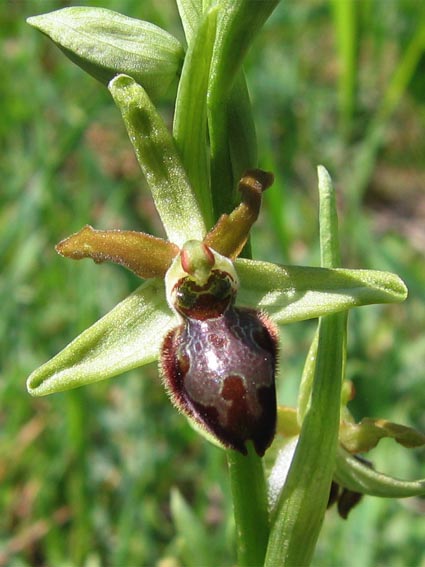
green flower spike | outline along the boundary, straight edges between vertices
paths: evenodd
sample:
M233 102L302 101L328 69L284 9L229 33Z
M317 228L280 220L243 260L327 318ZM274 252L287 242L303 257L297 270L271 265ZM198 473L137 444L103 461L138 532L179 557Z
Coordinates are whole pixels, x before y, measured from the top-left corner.
M352 306L403 301L408 294L404 284L394 273L340 269L335 198L327 170L319 166L321 267L283 266L239 257L260 211L262 192L272 184L272 175L253 168L257 161L256 139L243 67L244 55L278 1L221 0L217 2L182 0L177 1L187 41L186 54L177 40L158 27L99 8L69 8L29 19L29 23L50 37L72 60L107 86L122 116L165 230L167 240L134 231L96 230L88 225L56 246L59 253L70 258L119 263L145 280L133 293L28 378L28 391L36 397L96 382L159 359L164 383L172 400L197 430L227 451L235 517L239 565L309 565L331 493L345 516L360 494L405 496L424 493L424 482L408 483L382 475L357 456L387 435L410 447L424 442L419 434L381 420L354 423L346 407L349 398L344 380L347 313ZM278 325L319 317L318 329L307 358L297 410L276 409L275 386ZM179 77L172 136L151 102ZM279 453L270 476L270 507L268 511L262 457L278 430L268 455Z
M177 277L166 277L170 266L195 279L212 267L205 267L205 249L212 251L214 258L222 257L230 266L222 271L229 273L233 263L237 280L236 305L266 312L277 325L346 310L352 307L373 303L396 302L406 299L406 287L396 275L375 271L283 266L252 260L237 258L259 213L262 193L272 182L272 176L259 170L248 171L239 184L242 201L231 214L222 216L211 230L207 232L196 193L189 182L171 136L143 88L129 77L121 75L110 82L109 89L122 114L143 171L150 185L155 203L163 222L169 241L138 232L113 230L101 231L87 226L57 245L59 254L75 259L90 258L97 262L111 261L121 264L146 280L137 290L91 327L85 331L55 357L32 373L28 380L28 391L35 396L46 395L103 380L158 359L164 338L181 321L169 296ZM195 247L187 245L187 241L198 241Z

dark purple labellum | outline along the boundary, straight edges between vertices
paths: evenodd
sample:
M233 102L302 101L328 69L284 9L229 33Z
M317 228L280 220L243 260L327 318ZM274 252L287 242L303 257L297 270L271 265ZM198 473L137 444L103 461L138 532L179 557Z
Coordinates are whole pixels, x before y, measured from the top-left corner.
M257 452L261 457L273 440L276 424L275 375L277 351L277 332L274 326L263 314L250 309L233 307L234 292L228 280L229 274L213 270L207 282L201 287L185 277L177 283L177 310L183 315L183 324L169 332L164 341L162 349L161 363L165 384L175 404L180 410L214 436L225 446L247 454L246 441L252 441Z

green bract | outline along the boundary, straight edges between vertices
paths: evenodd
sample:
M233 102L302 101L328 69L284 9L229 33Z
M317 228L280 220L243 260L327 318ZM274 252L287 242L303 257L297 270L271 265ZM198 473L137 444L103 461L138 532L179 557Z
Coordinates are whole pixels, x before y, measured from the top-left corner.
M106 85L116 74L125 73L131 76L146 89L153 98L165 93L172 81L176 79L182 65L184 52L179 42L170 34L153 24L128 17L104 8L78 7L70 7L27 19L29 23L51 38L54 42L71 60L97 79Z

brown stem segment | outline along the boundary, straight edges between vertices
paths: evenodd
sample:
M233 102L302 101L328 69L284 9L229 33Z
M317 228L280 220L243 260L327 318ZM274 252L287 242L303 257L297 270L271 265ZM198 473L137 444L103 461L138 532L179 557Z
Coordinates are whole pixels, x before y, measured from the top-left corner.
M258 217L261 205L263 191L272 185L274 178L272 174L259 169L253 169L247 171L239 182L239 190L242 194L242 202L229 215L225 214L221 216L214 227L208 232L203 243L225 256L234 259L240 254L248 238L250 230L252 226Z
M174 258L179 253L179 248L171 242L141 232L120 230L97 230L87 224L81 230L58 243L55 248L59 254L69 258L76 259L91 258L97 263L108 261L122 265L132 271L141 278L164 277Z

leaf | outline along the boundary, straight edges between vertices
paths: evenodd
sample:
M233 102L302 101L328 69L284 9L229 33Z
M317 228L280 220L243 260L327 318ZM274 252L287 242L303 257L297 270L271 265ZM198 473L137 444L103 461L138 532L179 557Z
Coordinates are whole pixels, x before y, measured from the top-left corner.
M271 530L265 565L269 567L277 565L309 565L317 542L328 502L334 469L339 430L341 395L341 387L344 376L346 353L346 335L347 313L337 313L319 319L317 332L307 358L303 379L304 387L311 388L310 402L304 414L299 438L284 487L280 496ZM332 184L326 170L319 167L320 233L321 265L325 268L336 268L339 264L338 225L334 194Z
M151 190L154 201L170 241L180 246L190 239L202 240L206 232L204 220L195 194L189 182L173 140L162 119L151 102L144 89L131 78L125 75L120 75L111 81L109 88L114 100L121 112L130 138L135 150L140 165Z
M320 319L316 363L311 369L314 374L310 409L306 412L295 452L284 487L280 496L271 530L265 565L269 567L277 565L309 565L325 513L334 466L334 458L338 437L339 412L340 400L339 394L345 355L344 351L346 314L335 314Z
M241 109L235 117L235 97L232 101L231 90L236 81L234 95L243 93L244 85L240 73L244 59L257 34L278 3L278 0L264 0L257 2L250 0L221 0L218 23L216 39L213 54L208 92L208 119L211 153L211 173L213 202L216 216L230 212L235 204L235 185L238 179L234 179L232 158L237 157L234 150L237 137L228 129L239 123L242 118L241 114L248 112L246 119L248 128L251 120L249 102L245 94L240 100ZM254 141L242 135L238 139L248 142L247 153L252 154ZM256 167L257 163L250 163L248 167ZM236 175L240 175L241 171L235 171Z
M321 316L349 309L353 307L377 303L391 303L403 301L407 296L407 290L403 282L397 275L387 272L364 270L337 269L278 265L254 260L237 259L235 265L241 284L237 301L242 305L255 305L269 313L277 323L287 323Z
M52 359L31 374L27 382L28 392L35 397L74 388L108 378L153 361L157 358L163 337L167 331L177 322L167 305L162 280L153 279L141 286L106 315L79 336Z
M250 98L245 76L242 69L239 73L233 85L228 102L228 113L229 147L234 179L238 179L243 175L246 170L251 169L257 165L258 157L256 132Z
M182 46L173 36L153 24L128 17L104 8L80 7L72 7L29 18L27 22L44 33L75 63L104 84L108 83L117 74L127 74L144 87L151 97L156 97L164 93L179 73L183 60L184 54Z

